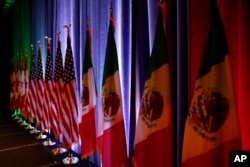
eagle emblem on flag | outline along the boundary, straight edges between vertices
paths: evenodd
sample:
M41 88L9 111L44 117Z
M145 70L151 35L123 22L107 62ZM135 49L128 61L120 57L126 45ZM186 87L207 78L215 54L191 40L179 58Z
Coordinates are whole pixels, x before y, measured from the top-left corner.
M225 122L229 114L229 108L230 108L228 99L221 94L216 87L210 88L211 87L205 88L201 87L203 86L199 86L195 89L194 94L194 96L189 109L189 115L188 117L189 123L193 124L194 129L202 138L207 139L211 141L213 141L217 139L216 137L212 135L212 133L217 132L220 128Z
M82 105L85 106L87 106L89 103L89 88L86 86L84 86L83 89L82 101Z
M142 117L145 123L148 125L152 124L152 122L160 118L162 114L163 110L163 107L164 103L163 98L161 94L158 90L154 89L152 89L146 86L144 89L144 92L142 97L140 113L143 117Z
M104 117L108 119L115 115L117 113L120 106L120 98L116 92L115 91L111 91L107 92L106 91L103 93L102 100L102 104L104 115Z

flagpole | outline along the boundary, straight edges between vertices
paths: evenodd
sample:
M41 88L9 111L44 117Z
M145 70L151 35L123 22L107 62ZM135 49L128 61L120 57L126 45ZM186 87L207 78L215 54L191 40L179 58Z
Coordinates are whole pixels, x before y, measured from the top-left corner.
M36 138L37 139L44 139L48 136L44 134L43 134L41 130L39 134ZM39 41L37 42L38 48L39 50L41 46L41 42Z
M113 21L113 5L112 0L110 0L110 4L109 13L110 15L109 20L112 20ZM100 162L101 167L103 166L103 157L102 159L103 155L102 157L101 155ZM112 25L113 30L114 29L114 25ZM114 24L113 22L111 23ZM102 151L102 153L103 153L103 152Z
M86 31L88 31L90 22L88 16L88 0L86 0ZM89 167L90 166L90 162L89 157L88 155L85 159L87 160L87 166ZM81 144L83 144L82 142ZM86 36L86 38L87 38L87 37ZM86 55L85 54L85 56L86 56ZM82 151L82 150L81 149L81 151Z
M17 75L16 77L17 73L16 75L17 71L16 62L15 55L12 59L12 63L13 71L14 74L13 75L15 76L13 82L13 95L14 107L12 108L13 112L12 116L14 120L17 120L18 118L16 110L16 100L17 88L16 84L17 86L17 79L16 81Z
M55 142L52 142L51 137L51 128L49 128L48 131L48 135L47 140L43 142L43 145L46 146L52 146L56 144ZM48 47L50 47L50 41L53 39L48 37L48 36L45 36L45 40L46 39L48 43ZM49 113L45 113L47 114L47 123L48 125L50 114ZM50 106L48 107L50 111L50 107L51 100L50 100L47 105ZM46 62L48 58L47 56L46 60ZM48 110L47 112L49 112Z
M26 103L25 101L26 105L25 103L26 108L25 108L27 113L29 113L26 116L27 125L26 125L25 129L28 130L34 129L34 128L31 124L31 122L29 118L30 114L30 109L29 111L27 105L28 107L29 90L30 92L29 87L29 83L30 85L29 80L28 65L28 50L26 47L25 60L25 76L26 74L25 79L25 89L26 89L25 93L26 91L25 96L26 96L25 99Z
M22 123L19 125L24 126L28 125L27 124L26 122L25 111L23 109L23 100L25 99L23 99L25 95L25 92L22 91L26 91L22 89L25 89L25 70L24 72L25 68L25 60L23 55L21 59L22 64L21 66L22 84L21 82L22 88L21 88L22 90L20 98L21 96L21 105L20 103L21 109L20 107L22 118Z
M73 157L73 152L71 148L70 147L69 152L68 157L67 157L63 159L63 163L66 165L77 164L79 162L79 158L74 156ZM72 126L73 128L72 121L73 119L71 114L69 114L70 116L70 137L71 141L73 137L72 130ZM70 30L71 24L67 24L69 25L66 25L63 27L67 29L68 36L70 32Z
M31 129L30 134L37 134L41 131L37 130L36 125L36 118L33 118L33 126L34 126L32 130ZM34 46L35 45L31 44L31 51L34 52ZM33 110L33 112L34 112L34 111Z
M56 148L52 150L52 154L55 155L59 155L67 151L66 149L61 146L60 137L60 136L59 134L57 141L56 140L57 144L57 147ZM60 121L59 121L61 117L60 113L57 111L58 112L57 115L57 119L58 127L60 127ZM58 41L60 41L60 33L62 32L57 32L56 34L58 37ZM58 80L57 82L59 82Z
M22 109L21 111L22 102L22 98L23 94L22 96L23 90L23 58L24 57L20 56L20 97L19 95L20 103L20 107L19 105L21 120L20 118L19 124L22 126L24 126L25 119L24 118ZM22 54L23 53L19 54L22 55Z
M26 61L26 73L27 71L26 76L27 74L26 78L28 83L25 84L27 84L26 89L28 89L26 96L27 96L26 99L27 97L26 101L27 99L26 103L26 106L29 106L28 102L29 98L29 94L30 90L29 86L30 84L29 78L28 65L29 67L28 62L28 56L29 58L28 54L28 50L26 47L25 63ZM27 111L28 113L29 111L29 115L27 115L27 120L28 124L25 129L27 130L31 130L35 128L34 127L32 124L32 120L30 119L31 113L31 111L27 108L29 107L26 107Z
M22 118L20 114L20 110L19 106L20 108L19 99L20 101L19 96L19 92L20 94L19 90L20 78L20 64L19 51L17 54L17 71L19 75L18 74L19 78L18 76L17 87L17 93L16 97L18 105L17 104L16 111L17 115L17 119L16 119L18 123L21 123L22 122Z

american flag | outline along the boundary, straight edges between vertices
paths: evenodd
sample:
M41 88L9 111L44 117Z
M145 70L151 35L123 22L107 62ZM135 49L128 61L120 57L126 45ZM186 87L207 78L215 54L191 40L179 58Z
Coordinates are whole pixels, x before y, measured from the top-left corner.
M61 43L58 37L57 50L55 60L54 72L54 76L55 96L55 105L57 113L57 118L56 118L58 125L57 127L53 129L54 134L56 138L59 138L59 134L60 135L63 124L62 125L61 121L63 118L63 114L65 114L61 111L63 111L62 104L62 93L64 89L64 85L62 77L63 77L63 63L61 49Z
M45 129L54 128L52 129L56 129L58 123L56 122L57 114L55 107L55 103L54 88L53 76L52 63L51 48L48 44L47 49L47 55L45 69L45 87L44 98L45 96L44 110L46 121L45 120L46 125Z
M64 88L63 99L63 106L64 110L63 119L63 124L64 129L61 130L64 132L63 137L62 143L64 147L64 148L69 149L72 145L74 142L78 142L79 138L78 137L78 116L77 99L76 90L75 75L74 62L72 50L71 45L70 35L68 33L67 40L67 46L65 59L65 63L63 75Z
M36 113L36 72L35 61L35 57L33 48L32 47L31 60L30 68L29 83L28 100L28 108L30 115L30 119L35 118L37 116Z
M44 82L43 75L42 58L42 54L41 49L39 46L38 53L37 67L36 80L37 78L36 85L37 94L36 98L37 110L36 109L37 119L37 125L41 124L41 130L44 130L44 124L43 120L44 116Z

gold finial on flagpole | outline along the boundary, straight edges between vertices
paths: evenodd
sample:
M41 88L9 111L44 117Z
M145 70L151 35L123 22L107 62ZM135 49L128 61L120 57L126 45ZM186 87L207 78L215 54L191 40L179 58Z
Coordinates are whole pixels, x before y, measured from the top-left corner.
M50 44L50 40L51 42L52 38L50 38L47 36L45 36L45 40L46 38L49 46Z
M88 0L86 0L86 26L87 30L89 27L89 23L88 10Z
M113 17L113 5L111 0L110 5L110 17Z
M58 38L59 39L57 39L60 44L60 36L61 32L59 31L57 32L56 33L56 34Z
M56 32L56 35L58 36L58 40L59 39L61 32L59 31L60 32Z
M41 45L41 42L39 41L37 41L38 47L42 46Z
M66 28L68 33L70 32L70 30L71 24L66 24L68 25L64 25L64 28Z
M86 27L89 28L90 22L88 17L86 17Z
M115 31L114 21L113 12L113 7L112 0L110 2L110 15L109 20L110 18L110 23L112 26L113 31Z

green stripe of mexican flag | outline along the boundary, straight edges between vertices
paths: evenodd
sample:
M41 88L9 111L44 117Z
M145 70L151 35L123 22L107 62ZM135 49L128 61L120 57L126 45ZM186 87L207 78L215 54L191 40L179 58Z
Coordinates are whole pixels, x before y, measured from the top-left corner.
M226 39L225 34L222 23L219 13L218 9L215 7L214 7L211 12L211 26L210 30L208 34L207 41L203 54L202 60L199 72L198 77L199 78L205 75L210 71L213 66L225 60L225 57L228 53L228 47Z
M113 33L114 33L113 27L114 28L112 25L109 26L108 34L112 34L110 35L108 35L107 45L106 52L105 62L104 66L103 79L102 85L104 85L106 81L106 79L112 75L117 71L118 71L118 61L117 50ZM112 21L110 24L113 24Z

